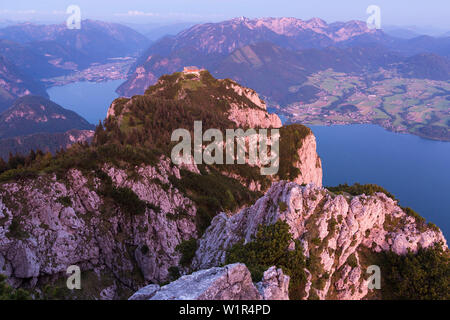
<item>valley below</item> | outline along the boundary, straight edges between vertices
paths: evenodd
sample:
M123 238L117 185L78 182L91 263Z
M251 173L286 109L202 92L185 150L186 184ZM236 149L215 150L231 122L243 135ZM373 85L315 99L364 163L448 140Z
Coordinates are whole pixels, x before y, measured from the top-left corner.
M405 79L385 71L373 75L359 76L327 70L310 76L306 82L298 86L290 86L289 91L294 93L303 90L311 92L304 100L287 106L277 108L289 123L299 123L313 125L377 124L393 132L408 133L432 140L450 141L450 110L448 106L450 99L450 83L446 81L441 81L425 79Z
M128 71L131 66L136 60L136 58L130 57L120 57L116 58L110 58L108 63L95 63L88 67L88 68L65 75L51 78L41 79L42 83L48 88L65 85L77 82L95 82L99 83L109 81L125 79Z

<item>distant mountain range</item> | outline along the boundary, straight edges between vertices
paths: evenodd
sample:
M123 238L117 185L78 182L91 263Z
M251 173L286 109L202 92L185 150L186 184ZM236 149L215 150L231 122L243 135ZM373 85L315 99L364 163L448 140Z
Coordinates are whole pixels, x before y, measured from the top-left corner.
M379 39L383 34L380 30L369 30L365 23L360 21L339 22L328 24L323 20L316 18L306 21L293 18L265 18L257 19L238 18L218 23L207 23L194 26L180 33L175 37L169 38L158 42L159 49L155 48L156 44L151 47L148 52L154 51L160 54L165 54L179 51L187 47L196 48L200 53L219 54L228 54L241 47L260 42L271 42L279 46L290 49L321 48L349 41L361 36L368 36L374 39Z
M405 39L411 39L420 36L421 34L415 31L408 28L396 27L383 27L383 32L393 37Z
M175 35L184 30L196 25L196 23L190 22L181 22L170 24L150 23L144 24L146 23L132 23L124 22L122 24L131 28L137 31L147 37L150 41L154 41L158 40L163 37L169 35Z
M96 128L86 120L74 112L70 110L65 109L59 105L49 100L39 96L28 95L17 99L12 106L0 115L0 138L4 138L27 135L37 133L59 133L68 131L72 129L91 130Z
M394 37L392 30L388 34L380 30L369 29L365 22L355 21L329 23L317 18L305 21L293 18L265 18L257 19L237 18L228 21L195 25L173 36L167 36L156 41L144 52L150 41L140 33L125 26L97 21L83 20L81 30L69 30L63 25L45 25L23 24L0 29L0 64L0 111L7 109L19 97L30 94L46 96L45 90L39 81L47 78L66 74L82 69L95 63L102 64L114 57L133 55L143 52L131 68L127 80L116 90L123 96L141 95L163 75L180 71L186 66L193 65L207 69L217 78L230 78L258 91L272 104L284 107L294 104L314 103L324 91L319 86L308 83L311 76L327 70L353 75L368 83L364 88L368 89L370 81L379 81L383 78L423 79L450 81L450 37L417 36L412 34ZM176 33L183 25L175 25L171 32ZM155 33L171 31L154 29ZM345 95L338 99L344 104ZM357 93L363 89L354 87Z
M16 66L0 55L0 112L5 110L19 97L31 94L40 95L44 97L48 97L44 86L40 83L24 73Z
M8 161L10 154L15 155L20 155L24 156L29 154L33 150L40 150L45 153L49 152L53 154L63 149L66 149L72 145L79 142L90 142L94 136L94 131L88 130L71 130L61 133L37 133L31 135L0 139L0 156L4 161Z
M163 38L152 45L138 60L130 72L128 80L118 89L119 93L126 96L141 94L162 75L178 71L188 64L206 68L215 76L221 78L231 78L255 89L270 99L282 104L300 101L298 96L309 92L289 93L289 87L303 84L309 74L330 68L347 73L364 73L382 68L397 72L399 76L445 80L450 78L449 66L450 38L435 38L424 36L412 39L401 39L390 36L379 30L369 30L364 22L356 21L329 24L317 18L306 21L292 18L271 18L255 19L240 18L218 23L211 23L198 25L180 33L176 36Z
M0 29L0 38L24 44L30 43L34 43L38 45L50 44L57 45L83 53L94 55L91 59L102 58L101 54L106 54L106 57L115 57L128 54L134 54L140 50L144 49L148 42L147 38L138 32L124 25L94 20L83 20L81 24L81 29L68 29L66 24L39 25L28 23L11 26ZM107 52L108 48L110 50L118 50L115 52Z
M55 67L61 75L70 70L83 69L94 63L104 63L110 58L135 55L148 46L149 42L147 38L131 28L118 24L87 20L83 20L81 30L70 30L64 24L52 25L21 24L0 29L0 39L4 39L0 43L0 54L5 56L18 65L23 66L24 70L38 78L55 76Z
M13 63L24 73L33 78L38 79L63 75L69 73L71 67L72 69L76 65L68 63L56 63L58 59L62 62L62 57L55 60L50 57L40 53L32 44L21 44L13 41L0 38L0 55L12 63ZM68 53L66 52L64 56L67 57Z
M45 98L38 96L27 95L16 100L10 108L0 114L0 157L7 157L9 153L27 153L31 150L39 149L53 152L76 142L92 138L94 126L90 124L84 119L74 112L66 109L51 101Z
M98 21L83 20L81 30L69 30L64 24L50 25L39 25L27 23L0 28L0 112L9 107L16 98L29 94L47 97L45 89L39 80L64 75L84 69L95 63L101 64L108 62L113 58L137 55L149 45L149 40L138 32L128 27L117 24Z

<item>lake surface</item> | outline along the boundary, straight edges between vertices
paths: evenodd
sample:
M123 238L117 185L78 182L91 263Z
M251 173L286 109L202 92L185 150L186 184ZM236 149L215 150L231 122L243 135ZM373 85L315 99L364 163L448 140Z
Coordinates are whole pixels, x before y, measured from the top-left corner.
M65 108L74 111L91 123L97 125L99 121L105 119L107 111L113 100L119 96L115 91L125 80L116 80L111 81L98 83L94 82L77 82L62 86L53 87L47 90L51 100Z
M414 135L393 133L375 125L351 125L347 126L310 126L317 138L318 152L322 159L324 174L324 186L333 186L344 183L352 184L356 182L363 184L371 183L380 185L396 196L402 206L412 208L421 215L441 228L448 240L450 233L450 143L423 139Z

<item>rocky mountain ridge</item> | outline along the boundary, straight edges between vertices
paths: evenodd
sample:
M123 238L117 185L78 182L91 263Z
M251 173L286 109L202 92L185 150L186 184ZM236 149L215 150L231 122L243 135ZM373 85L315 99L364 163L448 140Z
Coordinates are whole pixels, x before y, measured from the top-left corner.
M255 19L240 18L216 23L200 24L186 30L173 37L167 37L155 43L141 56L130 70L127 81L117 89L120 94L126 96L142 94L148 86L155 84L160 76L179 71L186 65L195 65L208 69L215 77L232 79L256 90L273 103L285 106L291 103L307 100L309 87L292 92L291 87L301 87L312 73L329 69L368 77L381 69L395 72L406 78L423 78L437 80L448 80L450 44L449 39L397 39L384 34L382 30L371 30L361 21L340 22L328 24L318 18L305 21L293 18L267 18Z
M143 53L134 66L130 70L129 80L119 88L118 92L123 95L128 96L142 93L149 85L153 85L161 75L168 74L178 71L185 65L198 65L206 68L215 73L222 64L222 60L236 51L245 47L255 45L259 43L269 43L277 47L294 51L311 48L325 48L366 34L377 37L380 32L376 30L371 30L363 23L359 21L352 21L344 23L334 23L329 25L317 18L306 21L293 18L267 18L255 19L240 18L216 23L199 24L181 32L177 36L163 38L152 45L147 51ZM226 77L219 73L215 76ZM240 81L247 79L234 79Z
M13 47L22 47L22 53L28 53L27 57L30 57L30 52L38 58L44 58L47 62L60 70L60 74L64 74L64 69L80 70L95 62L104 63L110 58L121 57L136 54L141 50L145 49L149 42L147 38L136 31L123 25L93 20L81 20L82 28L78 30L69 30L65 24L39 25L29 23L10 26L0 29L0 39L13 41L9 47L5 41L0 51L18 66L23 66L25 71L40 78L54 76L56 71L50 68L42 69L25 60L25 55L14 56L10 54L17 50Z
M367 27L367 24L361 21L352 21L341 23L336 23L328 24L324 21L318 18L314 18L306 21L294 18L263 18L251 19L243 17L244 18L237 18L218 23L210 23L197 25L178 34L174 43L171 49L176 50L184 46L186 41L188 41L202 52L213 53L230 53L239 48L249 44L270 39L278 42L287 40L277 37L296 38L303 37L306 42L303 46L308 45L308 42L321 46L343 41L365 34L374 34L381 33L377 30L372 30ZM226 35L220 43L216 43L210 40L217 37L219 34ZM228 36L237 31L241 34L240 39L238 41ZM302 44L296 44L297 48L301 48Z
M27 95L16 99L12 106L0 114L0 157L7 161L11 155L16 155L27 156L31 150L55 153L76 143L83 143L90 142L94 135L95 126L91 125L83 118L74 112L66 109L51 101L41 96Z
M44 86L29 76L26 75L21 71L12 63L0 55L0 113L4 111L11 106L12 103L18 98L26 95L33 94L40 95L44 97L48 97Z
M189 165L175 166L165 154L155 154L147 147L140 149L140 145L151 141L152 131L137 133L146 139L138 139L131 146L126 138L141 128L139 110L144 109L155 125L144 126L156 133L162 144L168 145L158 126L164 117L155 115L159 106L171 119L178 118L177 112L202 107L205 125L217 123L233 127L255 125L268 128L281 126L280 118L267 113L264 102L253 91L226 80L215 80L206 71L198 78L191 78L181 74L163 78L143 96L116 100L109 110L104 129L97 128L93 146L76 145L52 158L39 158L28 167L11 170L1 174L0 197L1 201L0 236L0 268L14 286L37 290L41 295L46 284L51 284L64 292L66 297L75 297L61 288L61 277L69 265L79 265L89 279L89 289L82 293L84 298L124 298L147 283L160 283L172 280L175 272L186 272L187 268L181 264L182 255L179 246L198 237L208 225L211 218L219 211L232 211L249 203L270 186L270 179L265 180L253 173L254 169L246 165L234 168ZM314 144L300 145L303 138L299 137L300 144L293 145L293 157L299 166L292 174L304 183L321 183L321 168ZM310 176L305 175L307 169L298 154L312 154L316 175ZM313 135L305 127L295 127L304 131L305 139ZM173 122L174 128L183 127L183 122ZM192 126L191 119L186 118L186 126ZM217 103L217 97L222 98L222 105ZM251 184L259 186L251 191Z
M75 129L82 130L91 130L95 128L83 118L74 112L70 110L65 109L57 104L45 98L38 96L27 95L16 100L12 106L0 114L0 139L18 136L23 136L38 133L60 133Z
M223 214L215 217L205 234L201 239L192 266L193 270L204 269L223 264L228 250L235 244L242 240L246 243L251 242L260 225L271 225L280 220L288 224L294 239L300 241L305 256L311 259L314 254L318 261L317 271L304 270L309 274L314 274L312 278L319 279L327 273L326 280L319 287L309 279L304 294L305 300L312 293L322 299L326 299L334 292L337 299L363 299L368 293L367 283L363 275L366 267L360 258L361 247L377 252L390 251L400 255L410 252L417 252L418 248L427 248L441 242L446 246L446 241L441 231L421 226L421 222L405 213L394 201L383 193L377 193L371 196L336 195L323 188L318 188L311 185L304 187L294 183L281 182L272 186L265 196L257 201L255 205L231 216ZM350 257L356 258L356 266L350 261Z
M414 216L398 206L397 202L381 191L368 196L364 195L355 196L345 193L339 195L314 185L302 186L284 181L272 186L265 196L257 201L255 205L232 215L223 214L216 216L200 241L190 270L201 270L183 277L163 287L152 285L142 288L129 299L133 300L210 299L223 300L245 299L284 300L289 299L289 276L283 274L283 270L272 267L265 272L262 282L253 285L250 279L248 269L242 265L228 265L223 268L216 267L226 264L228 254L233 246L241 242L251 244L262 226L268 226L281 221L287 224L294 239L299 240L290 244L291 250L299 245L308 261L315 261L306 265L304 271L305 276L301 291L301 299L337 299L352 300L380 298L378 291L369 288L369 266L377 260L372 257L386 251L399 256L414 253L441 243L447 249L446 241L441 231L430 225L426 226L420 217ZM387 268L383 267L381 276L386 277ZM260 295L255 295L253 287L258 288ZM239 270L239 276L235 273L228 270Z
M28 155L32 150L34 151L39 150L45 153L49 152L55 154L62 149L67 149L74 144L79 143L90 143L94 136L94 130L80 130L74 129L66 132L58 133L39 133L23 136L0 139L0 157L5 161L9 161L10 154L14 156L16 155L23 156Z
M174 165L169 158L171 132L179 127L191 131L194 120L202 120L205 126L219 129L255 126L262 128L277 128L281 123L277 116L269 115L263 102L254 91L229 80L217 80L206 71L194 75L178 73L163 77L143 95L128 99L120 98L114 101L103 124L97 128L92 145L77 144L53 157L39 157L30 163L0 173L0 269L11 285L33 291L35 297L69 299L120 299L132 297L140 299L224 298L285 299L287 287L291 299L318 297L322 298L359 299L368 297L364 272L366 252L389 251L400 253L441 242L446 247L442 234L438 229L420 222L418 217L410 216L384 193L361 195L338 194L322 188L322 169L313 134L307 127L295 125L280 128L280 168L276 176L261 177L258 166L244 165L232 166L190 164ZM288 224L281 229L293 235L287 243L286 233L281 234L286 247L275 246L287 260L281 265L276 261L256 261L239 254L246 252L245 244L252 244L257 229L277 227L283 222ZM69 265L78 265L82 271L82 291L69 291L65 286L65 273ZM265 264L258 267L262 274L255 274L252 262ZM301 268L285 269L293 263Z

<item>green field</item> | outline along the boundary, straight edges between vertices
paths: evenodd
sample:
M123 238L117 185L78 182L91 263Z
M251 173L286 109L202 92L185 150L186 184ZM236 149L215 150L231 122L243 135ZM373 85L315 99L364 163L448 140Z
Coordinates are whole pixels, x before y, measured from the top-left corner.
M327 124L377 123L392 131L405 132L436 140L450 141L450 83L446 81L436 81L424 79L415 79L399 78L382 70L376 74L358 76L326 70L312 75L308 78L307 85L311 85L321 90L317 95L317 100L309 104L294 103L283 108L282 112L290 122L300 122L306 124Z

